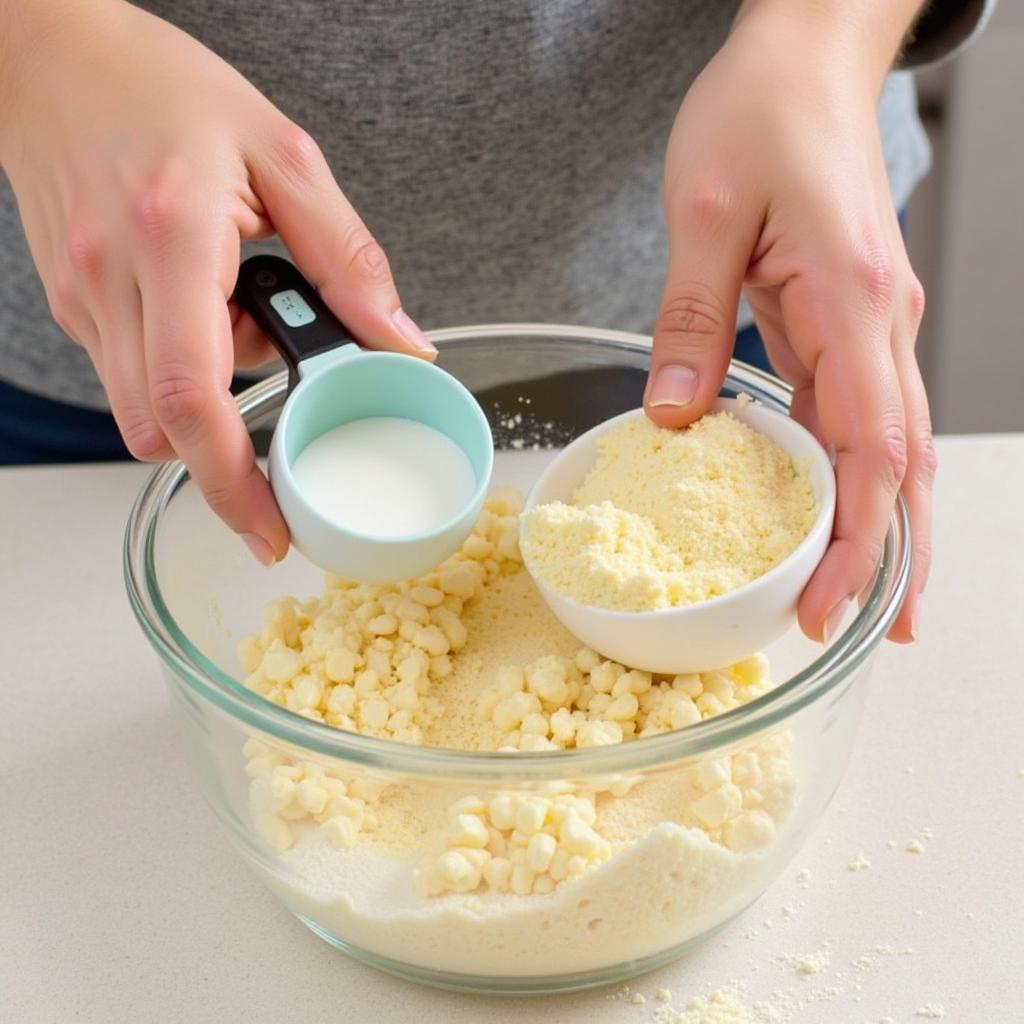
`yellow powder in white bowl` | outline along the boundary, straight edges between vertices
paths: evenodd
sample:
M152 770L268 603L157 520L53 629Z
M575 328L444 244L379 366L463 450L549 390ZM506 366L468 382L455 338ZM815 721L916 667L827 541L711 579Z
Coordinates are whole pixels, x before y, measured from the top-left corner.
M552 590L587 605L622 611L643 612L685 606L723 595L758 578L789 555L809 532L819 511L807 473L782 448L729 413L715 411L681 431L657 427L644 417L628 419L598 441L598 458L572 497L572 504L557 502L537 506L525 514L521 542L524 556L534 575Z

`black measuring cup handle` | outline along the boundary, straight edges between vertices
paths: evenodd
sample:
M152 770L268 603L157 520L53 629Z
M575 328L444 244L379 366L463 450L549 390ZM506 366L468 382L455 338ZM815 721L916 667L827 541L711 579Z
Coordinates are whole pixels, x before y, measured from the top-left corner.
M351 334L326 305L317 291L289 260L274 255L260 254L248 258L241 263L233 300L252 317L283 358L289 370L289 391L293 390L299 380L299 365L302 360L355 341Z

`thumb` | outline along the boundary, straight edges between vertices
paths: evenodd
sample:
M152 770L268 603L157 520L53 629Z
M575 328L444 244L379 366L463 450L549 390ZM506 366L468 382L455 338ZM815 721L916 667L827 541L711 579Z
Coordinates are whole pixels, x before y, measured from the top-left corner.
M249 157L249 168L254 187L274 227L307 278L317 288L326 303L365 347L411 353L429 360L436 356L436 349L402 307L386 255L337 184L322 153L312 138L297 126L286 121L273 143L266 143Z
M682 427L702 416L717 397L733 352L737 309L743 280L756 239L756 230L740 230L727 205L718 197L710 201L687 201L682 211L666 210L669 227L669 266L653 338L651 365L643 404L650 419L659 426Z

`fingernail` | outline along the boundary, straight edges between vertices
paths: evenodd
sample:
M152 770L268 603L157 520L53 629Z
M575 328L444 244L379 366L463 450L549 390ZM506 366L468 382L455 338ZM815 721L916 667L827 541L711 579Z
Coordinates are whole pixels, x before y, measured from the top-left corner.
M839 629L848 610L852 600L850 597L846 597L836 604L826 618L824 629L824 643L829 644Z
M658 370L652 382L648 402L648 406L684 406L692 402L697 392L698 378L697 372L688 367L676 365L665 365Z
M436 354L437 349L426 337L420 329L404 310L399 308L392 316L393 321L404 338L416 349L425 353Z
M263 566L270 568L275 564L276 560L273 550L269 544L261 537L254 533L244 533L240 535L253 555Z
M917 643L919 638L920 612L920 600L918 600L912 612L910 624L910 634L912 642Z

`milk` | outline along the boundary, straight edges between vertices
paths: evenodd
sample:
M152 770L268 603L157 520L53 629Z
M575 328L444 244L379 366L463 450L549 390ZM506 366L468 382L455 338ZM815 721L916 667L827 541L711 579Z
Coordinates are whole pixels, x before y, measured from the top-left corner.
M381 538L399 538L420 534L440 527L469 504L477 485L471 462L459 446L442 433L417 421L388 417L372 417L343 424L314 439L296 458L292 470L298 492L325 518L345 529Z

